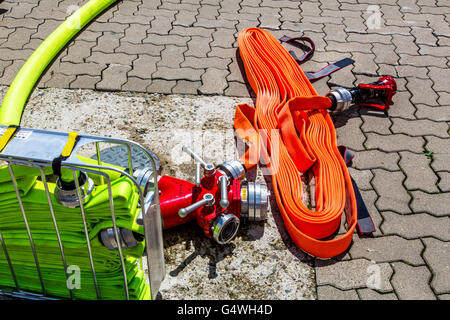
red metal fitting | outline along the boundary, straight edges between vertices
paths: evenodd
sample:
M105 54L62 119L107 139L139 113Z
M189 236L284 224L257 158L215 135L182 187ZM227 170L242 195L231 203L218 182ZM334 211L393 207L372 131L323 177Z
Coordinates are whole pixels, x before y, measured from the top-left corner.
M362 83L358 84L358 89L365 90L370 92L366 99L362 99L358 105L371 107L383 110L387 110L391 103L393 95L396 93L397 89L396 83L394 79L390 76L383 76L373 83L367 84ZM377 102L369 101L374 98Z

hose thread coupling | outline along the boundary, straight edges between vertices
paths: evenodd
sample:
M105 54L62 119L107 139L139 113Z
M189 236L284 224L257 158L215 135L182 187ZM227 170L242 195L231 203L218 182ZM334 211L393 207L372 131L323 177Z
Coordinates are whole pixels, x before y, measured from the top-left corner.
M64 187L61 178L57 177L56 184L54 195L57 201L62 205L69 208L75 208L80 206L79 196L78 191L74 182L71 188ZM79 184L79 190L81 195L82 203L84 204L89 201L91 195L94 188L94 183L92 179L84 172L80 171L80 175L78 180Z
M237 233L239 228L240 222L239 218L233 214L225 214L216 218L213 222L211 228L213 239L218 243L222 245L228 243L234 239Z
M337 88L328 92L326 96L330 98L333 102L334 107L332 110L337 112L341 112L348 109L352 103L353 98L351 93L350 90L343 88Z
M268 199L270 193L268 190L266 185L255 183L248 182L242 184L241 191L241 216L249 221L259 221L267 219Z

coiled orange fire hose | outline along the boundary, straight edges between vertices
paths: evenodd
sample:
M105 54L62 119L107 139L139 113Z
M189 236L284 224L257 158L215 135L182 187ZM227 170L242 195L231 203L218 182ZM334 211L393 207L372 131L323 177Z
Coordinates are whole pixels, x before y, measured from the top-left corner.
M328 98L319 96L299 66L286 49L267 31L256 28L249 28L240 32L238 39L239 51L244 65L247 78L256 95L256 108L246 104L237 105L234 125L238 136L251 142L251 146L241 159L248 169L255 166L261 157L269 168L276 200L288 232L296 245L306 252L320 258L331 258L344 252L350 244L357 220L356 202L351 180L346 165L337 148L335 128L327 110L332 105ZM310 210L303 202L302 175L309 170L313 172L316 184L315 193L316 210ZM346 215L348 232L336 238L323 240L336 232L339 227L343 211Z

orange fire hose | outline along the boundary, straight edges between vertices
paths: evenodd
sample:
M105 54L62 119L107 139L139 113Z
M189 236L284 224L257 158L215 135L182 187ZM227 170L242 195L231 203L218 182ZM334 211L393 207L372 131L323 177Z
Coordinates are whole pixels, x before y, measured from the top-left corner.
M288 232L296 245L306 252L320 258L331 258L344 252L350 244L357 220L356 202L351 180L346 165L337 148L335 128L327 110L332 105L328 98L319 96L299 66L286 49L267 31L256 28L249 28L240 32L238 40L239 49L248 81L256 94L256 108L246 104L237 105L234 125L239 138L248 140L251 144L241 160L249 168L255 166L260 159L265 161L272 177L273 188L277 203ZM302 177L309 169L314 174L316 186L315 191L316 211L309 209L303 202ZM323 240L336 232L339 227L342 213L346 213L348 232L336 238Z

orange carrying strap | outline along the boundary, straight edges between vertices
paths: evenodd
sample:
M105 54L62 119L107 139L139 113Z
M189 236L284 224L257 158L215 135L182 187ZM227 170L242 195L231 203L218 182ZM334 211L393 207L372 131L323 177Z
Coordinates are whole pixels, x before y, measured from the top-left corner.
M242 161L248 169L254 166L261 160L265 162L272 177L273 188L277 203L289 234L298 247L310 254L322 258L331 258L344 252L350 245L357 221L356 201L349 173L336 145L336 135L333 123L326 109L332 105L328 98L319 96L301 69L286 49L267 31L256 28L250 28L240 32L238 40L240 55L244 65L247 78L256 95L256 108L246 104L237 105L234 124L238 137L250 141L250 147L242 157ZM314 174L316 211L309 209L303 202L302 177L309 169ZM340 226L341 216L345 211L348 230L345 234L329 240L321 240L334 234Z

